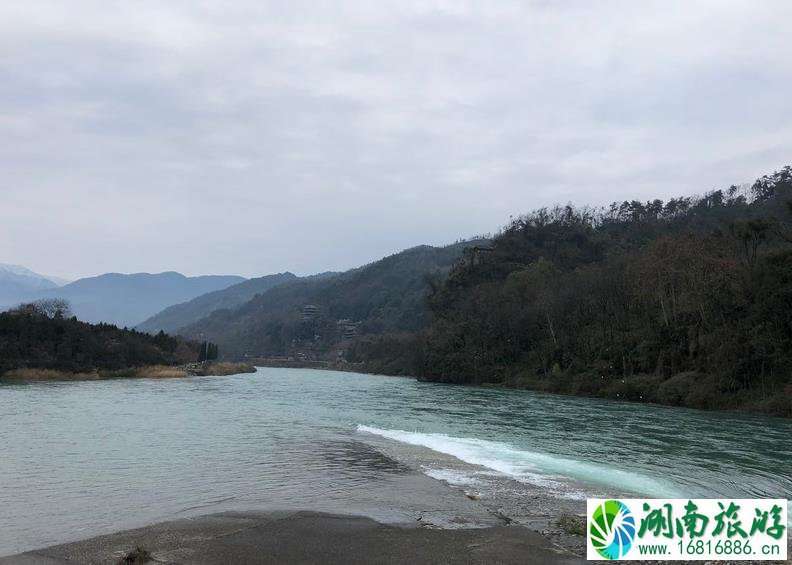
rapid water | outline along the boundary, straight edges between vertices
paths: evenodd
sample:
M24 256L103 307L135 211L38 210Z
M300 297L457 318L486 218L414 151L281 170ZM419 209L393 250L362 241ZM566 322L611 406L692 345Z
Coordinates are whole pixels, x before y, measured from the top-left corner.
M354 509L361 492L405 468L377 450L383 441L416 448L415 454L441 453L524 483L553 489L560 496L582 497L589 493L624 492L657 497L791 497L792 487L792 422L772 418L699 411L487 388L442 386L407 379L325 371L263 368L250 375L163 380L122 380L0 384L0 555L174 518L231 509L294 507L324 509ZM418 467L431 476L471 482L457 470L439 468L429 459Z

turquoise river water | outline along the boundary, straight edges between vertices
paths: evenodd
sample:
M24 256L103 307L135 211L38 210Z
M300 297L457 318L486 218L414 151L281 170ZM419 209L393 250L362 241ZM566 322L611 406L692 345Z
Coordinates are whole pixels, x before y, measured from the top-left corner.
M313 370L260 368L256 374L167 380L120 380L0 384L0 555L174 518L231 509L329 506L341 509L357 490L396 470L373 446L390 441L443 454L517 481L554 490L559 497L585 497L587 493L625 492L656 497L790 497L792 485L792 422L780 419L691 410L489 388L444 386L400 378ZM430 459L418 469L441 479L447 470L433 467Z

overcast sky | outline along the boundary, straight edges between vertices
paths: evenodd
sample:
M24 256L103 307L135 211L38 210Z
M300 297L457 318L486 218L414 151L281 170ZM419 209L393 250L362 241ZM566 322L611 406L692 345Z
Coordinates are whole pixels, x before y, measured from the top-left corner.
M326 2L241 0L199 1L1 1L0 7L0 262L22 264L40 272L74 278L97 273L177 270L189 274L230 273L252 276L287 270L300 274L349 268L421 243L439 244L498 229L513 215L554 203L602 204L619 199L644 199L694 193L748 181L792 162L792 1L592 1L536 2L372 0Z

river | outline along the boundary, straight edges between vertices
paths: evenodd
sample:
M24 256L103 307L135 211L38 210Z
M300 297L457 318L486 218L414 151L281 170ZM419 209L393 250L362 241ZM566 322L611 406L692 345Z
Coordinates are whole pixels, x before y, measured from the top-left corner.
M366 512L362 494L383 478L400 471L401 464L382 454L383 445L412 450L412 467L453 484L476 484L481 496L487 497L485 476L498 476L575 501L592 494L623 493L661 497L789 497L792 489L792 422L780 419L489 388L438 385L409 379L316 370L259 368L257 374L179 379L19 383L0 386L0 556L164 520L231 509L300 508Z

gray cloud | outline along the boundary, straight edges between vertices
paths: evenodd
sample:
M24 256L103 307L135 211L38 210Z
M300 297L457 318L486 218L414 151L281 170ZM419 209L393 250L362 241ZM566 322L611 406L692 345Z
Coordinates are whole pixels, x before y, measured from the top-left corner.
M615 199L667 197L744 182L789 162L792 155L792 43L789 32L792 4L785 2L482 2L448 1L340 2L136 2L38 0L0 3L0 261L25 264L37 270L73 276L109 271L229 272L254 275L289 269L301 273L350 267L418 243L440 243L499 228L511 215L556 202L603 204Z

